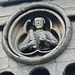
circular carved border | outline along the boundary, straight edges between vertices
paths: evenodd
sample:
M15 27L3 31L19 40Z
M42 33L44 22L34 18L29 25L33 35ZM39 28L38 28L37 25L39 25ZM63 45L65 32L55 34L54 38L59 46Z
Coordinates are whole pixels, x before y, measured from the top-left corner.
M6 24L5 28L4 26L3 35L3 47L6 52L8 55L9 56L14 60L18 62L29 64L38 64L46 62L49 60L55 59L59 54L60 56L60 53L64 50L65 50L69 43L71 39L72 33L72 29L71 24L67 16L66 17L66 13L62 10L64 9L62 9L56 5L55 4L47 3L37 2L39 3L34 3L27 6L21 9L10 17L10 18ZM17 51L13 49L11 42L10 35L12 35L11 33L8 38L8 34L11 26L13 22L17 17L21 15L22 18L22 15L20 14L22 14L27 11L28 11L33 8L36 7L42 7L40 6L45 7L47 7L51 9L51 12L59 16L59 18L58 18L61 22L62 24L63 22L62 26L64 30L63 33L62 37L63 36L60 41L58 45L51 51L43 56L38 58L35 58L27 57L23 55ZM12 31L12 28L11 29Z

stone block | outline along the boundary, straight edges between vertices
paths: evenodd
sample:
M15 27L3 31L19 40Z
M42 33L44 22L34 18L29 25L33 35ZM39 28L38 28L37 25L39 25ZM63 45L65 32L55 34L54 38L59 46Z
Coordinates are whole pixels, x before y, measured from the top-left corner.
M50 1L55 4L58 5L61 7L64 8L68 15L72 15L72 14L75 15L74 13L75 13L75 10L72 10L72 9L75 9L74 7L75 7L75 4L74 3L75 3L75 0L67 0L65 1L65 0L64 1L63 0L43 0L42 2L44 1L45 2L45 1L49 1L50 2ZM27 2L27 3L22 3L22 4L19 4L17 5L17 4L16 5L7 6L7 7L0 7L0 9L1 11L0 11L0 16L7 16L7 15L12 15L14 12L18 11L18 9L22 8L22 7L25 7L26 5L31 4ZM71 12L71 10L74 12ZM71 9L71 8L73 8ZM7 11L7 10L9 10Z
M75 7L75 6L74 4L75 0L54 0L51 2L57 4L63 8L70 8Z
M5 25L7 20L8 20L10 16L6 16L4 17L0 17L0 26L1 26Z
M74 62L71 61L69 62L56 62L56 67L57 65L56 70L58 74L59 75L63 75L65 69L68 64L69 66L69 64Z
M29 75L32 70L38 67L43 67L47 69L48 69L48 70L50 74L51 75L55 75L56 73L56 65L55 60L52 61L44 64L36 65L28 65L24 67L25 66L22 67L23 73L23 75Z
M68 16L74 16L75 14L75 7L71 7L73 8L64 8L64 9Z
M1 42L0 45L0 58L8 57L7 56L7 55L3 48Z
M67 48L70 49L71 49L75 48L75 33L73 33L72 36L71 40Z
M10 67L6 69L1 71L2 72L7 71L11 72L15 75L22 75L22 69L19 67L17 67L11 68ZM25 73L25 75L26 75L26 74Z
M9 61L7 56L6 58L4 58L0 59L0 69L5 69L9 67Z
M75 49L66 49L61 55L56 58L56 61L63 61L61 62L66 61L75 61Z
M23 4L20 4L16 5L18 4L14 5L5 7L0 7L1 12L0 10L0 16L4 16L11 15L17 11L24 6L24 7L30 3L21 3ZM8 11L7 12L7 10L8 10Z
M10 58L9 59L9 66L12 67L18 67L18 63Z

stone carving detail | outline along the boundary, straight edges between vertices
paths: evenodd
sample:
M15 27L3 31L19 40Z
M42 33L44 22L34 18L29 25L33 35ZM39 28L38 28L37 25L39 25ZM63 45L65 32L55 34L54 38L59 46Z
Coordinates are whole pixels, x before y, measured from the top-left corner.
M36 32L35 30L34 32L32 28L31 30L30 28L29 33L19 47L19 50L25 54L26 55L31 55L38 52L38 53L42 53L43 55L43 53L47 53L53 48L51 47L55 47L58 43L58 41L53 34L49 31L45 31L44 32L43 27L45 23L46 22L44 18L40 17L36 17L34 20L33 24L35 27ZM28 20L29 22L32 20ZM19 37L21 37L20 35ZM25 25L26 25L26 24L25 23Z
M70 41L72 33L72 28L70 24L70 22L65 13L61 8L53 4L44 3L38 2L40 3L34 3L29 5L24 8L20 9L18 12L11 16L11 17L8 21L4 29L3 34L3 47L7 54L13 59L20 62L30 64L37 64L46 62L48 60L52 60L52 59L57 57L67 46ZM67 38L68 37L70 38Z

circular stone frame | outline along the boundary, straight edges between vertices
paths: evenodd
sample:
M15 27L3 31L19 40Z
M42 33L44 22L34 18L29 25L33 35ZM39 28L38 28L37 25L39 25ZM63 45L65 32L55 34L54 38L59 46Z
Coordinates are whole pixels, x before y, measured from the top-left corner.
M29 64L39 64L44 63L56 58L58 56L66 49L71 39L72 35L72 27L70 22L66 14L63 10L64 9L62 9L58 6L54 4L46 2L47 3L39 2L37 3L33 3L28 5L21 9L10 17L10 18L7 22L4 28L3 33L3 43L2 41L3 47L8 56L12 58L14 60L18 62ZM50 8L54 11L55 11L62 16L63 19L65 23L65 29L66 27L65 36L64 35L63 39L61 39L61 43L54 49L50 52L46 54L45 55L38 58L33 58L25 56L20 53L16 51L15 52L11 49L13 48L10 48L10 45L8 39L8 35L10 27L14 20L25 11L31 9L29 8L37 7L40 6L44 7L42 6Z

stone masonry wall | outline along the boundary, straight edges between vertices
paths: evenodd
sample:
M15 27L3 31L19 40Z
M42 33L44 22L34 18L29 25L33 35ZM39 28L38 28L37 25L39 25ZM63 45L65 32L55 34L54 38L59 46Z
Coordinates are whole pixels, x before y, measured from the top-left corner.
M16 75L29 75L30 71L35 68L38 67L45 67L49 70L50 74L51 75L63 75L64 70L67 65L71 63L74 63L75 61L75 19L71 19L73 16L74 18L75 12L74 14L75 10L72 9L75 9L75 3L74 5L75 0L55 0L51 1L51 2L56 4L63 8L64 8L64 9L67 13L67 14L69 17L72 24L73 29L73 33L71 41L67 48L60 56L53 60L48 62L48 63L37 65L29 65L18 63L13 60L7 56L7 55L3 49L2 44L2 34L4 26L9 17L16 11L20 8L27 5L28 4L30 3L24 3L17 5L5 6L7 7L0 6L0 72L6 71L10 71L14 73ZM48 0L43 0L46 1Z

